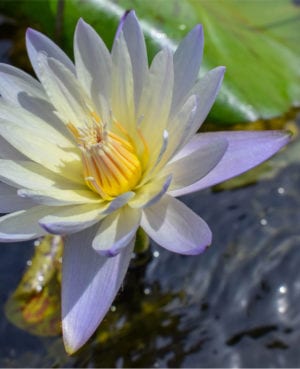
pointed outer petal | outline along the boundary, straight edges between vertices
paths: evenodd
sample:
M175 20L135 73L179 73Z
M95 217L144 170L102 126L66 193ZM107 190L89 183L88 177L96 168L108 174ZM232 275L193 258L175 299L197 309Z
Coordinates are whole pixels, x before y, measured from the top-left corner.
M125 20L130 13L135 11L131 10L126 10L120 18L119 25L118 23L117 31L116 31L114 40L119 37L120 33L123 32L123 28Z
M6 141L1 135L0 138L0 158L3 159L22 160L27 160L26 156L23 155Z
M66 150L61 148L55 144L50 142L45 138L35 135L29 130L11 122L0 120L0 134L16 149L28 158L54 172L77 183L83 183L83 172L81 159L79 153L73 152L70 150Z
M38 53L42 52L50 57L52 57L59 61L75 75L75 70L74 66L72 62L64 52L51 40L47 37L41 33L35 30L28 28L26 34L26 45L29 58L37 76L39 77L39 72L40 70L38 64Z
M290 134L283 131L234 131L232 132L224 132L202 133L197 135L179 152L174 160L178 160L189 155L200 147L209 143L216 138L225 138L228 142L228 148L221 160L211 172L199 181L191 185L181 189L175 190L171 192L172 196L179 196L209 187L238 175L252 168L266 160L288 143L290 139Z
M101 220L105 216L100 214L101 209L106 205L102 204L98 204L96 205L91 204L87 205L80 205L61 207L56 208L56 211L51 213L48 210L48 215L46 215L39 220L39 225L49 233L57 234L62 235L79 232L93 225Z
M104 100L110 102L111 90L111 75L112 63L110 54L105 44L92 27L80 19L77 24L75 32L74 45L74 54L75 58L76 72L78 79L88 95L90 95L98 112L103 120L103 102L100 96L104 97Z
M121 31L115 40L112 49L112 110L115 119L128 131L129 135L134 136L136 131L134 97L134 90L132 68L130 57L123 33Z
M21 129L27 130L33 137L35 136L47 139L50 143L55 144L60 147L67 148L75 148L74 143L68 138L62 134L56 129L46 122L48 121L40 118L40 117L33 114L18 106L11 105L6 103L0 100L0 122L3 121L7 122L7 125L11 123L17 125ZM47 119L47 115L43 117ZM42 109L43 105L39 107ZM63 125L62 121L60 124Z
M8 213L13 212L24 209L27 209L35 205L35 204L28 199L24 199L19 197L15 188L12 187L0 182L0 213Z
M170 174L173 176L172 182L169 191L180 189L190 185L198 181L210 172L219 162L225 153L228 147L227 139L219 138L211 139L211 141L206 143L206 145L202 145L199 149L184 157L178 160L173 161L165 167L160 173L164 176Z
M96 223L104 217L125 205L134 194L132 193L126 193L111 201L99 203L95 205L94 204L70 206L61 208L51 215L45 217L39 221L40 225L50 233L61 234L76 233Z
M4 182L9 185L19 188L26 188L34 190L46 189L53 188L59 189L80 190L86 189L86 185L84 184L81 186L73 182L71 182L60 176L48 170L44 167L32 162L28 161L16 161L0 159L0 180Z
M201 126L203 122L206 118L211 108L214 103L221 86L225 71L226 67L218 67L211 70L207 73L201 78L199 80L191 91L190 95L195 95L199 97L199 101L194 121L189 133L186 138L185 143L189 141L192 136L196 133Z
M128 205L133 208L142 208L154 205L154 204L160 200L162 196L166 193L171 183L172 175L168 175L160 178L155 179L149 182L138 189L135 196L132 200L129 201Z
M131 242L135 235L140 223L141 215L140 210L135 209L125 206L119 210L109 215L105 218L102 221L95 237L92 244L93 248L101 255L106 256L115 256L125 247Z
M49 98L61 117L65 123L72 123L78 127L82 126L87 120L91 118L90 112L94 110L94 109L91 105L89 111L86 105L89 99L85 96L83 88L79 84L75 76L60 62L52 58L47 58L44 54L40 53L38 56L38 60L40 71L39 76Z
M172 99L173 85L173 57L172 52L168 49L163 49L153 59L143 91L141 96L139 109L137 117L142 117L140 125L141 132L147 142L150 155L152 156L153 152L157 152L157 146L160 146L162 136L167 124Z
M0 93L5 102L9 102L14 105L19 106L52 126L67 138L69 139L70 134L66 129L62 121L55 115L53 105L47 101L48 98L43 89L40 83L29 75L20 70L9 65L3 64L0 63Z
M166 194L161 200L153 206L144 209L142 213L141 226L150 237L161 246L171 251L182 254L189 255L195 255L203 252L208 245L210 245L212 238L211 232L207 224L195 213L180 201Z
M38 225L38 220L44 216L49 212L49 207L37 206L27 210L23 210L6 215L0 218L0 242L10 242L23 241L33 239L39 237L47 233Z
M102 203L103 201L98 194L95 193L90 190L75 190L59 189L53 188L55 189L37 190L32 190L22 189L18 190L18 195L21 197L30 199L34 202L39 204L51 206L61 206L81 204L89 204Z
M196 80L198 75L202 59L203 47L204 42L203 37L203 30L201 25L197 25L194 29L192 29L179 45L174 55L174 91L172 105L172 111L176 110L182 101L183 98L186 97Z
M96 231L96 226L83 232L71 235L66 238L63 257L62 286L62 321L63 337L66 350L69 354L72 354L85 344L94 332L108 311L122 283L129 265L132 254L134 244L134 240L115 257L109 258L98 255L91 246L92 241Z
M135 12L132 10L124 14L123 18L120 22L116 37L118 37L118 34L123 31L123 32L127 45L131 60L134 83L134 92L135 104L136 110L138 107L140 98L147 74L148 70L148 61L146 47L143 33L136 17Z

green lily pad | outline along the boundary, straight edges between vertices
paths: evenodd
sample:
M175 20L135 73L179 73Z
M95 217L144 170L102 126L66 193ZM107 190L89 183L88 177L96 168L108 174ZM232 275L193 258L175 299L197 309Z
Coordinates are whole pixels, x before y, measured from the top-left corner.
M300 106L300 45L299 41L300 27L300 7L290 0L270 0L250 1L228 0L224 1L190 0L120 0L115 2L102 0L69 0L65 2L54 0L40 2L32 1L18 2L18 8L50 35L62 41L62 47L72 54L73 32L78 18L82 17L96 29L107 44L111 46L114 35L120 16L128 9L135 9L143 27L147 39L150 58L161 47L166 45L174 47L195 24L203 23L205 35L205 50L202 72L218 65L226 65L227 71L220 95L208 118L215 122L229 124L270 118L281 115L294 106ZM0 9L12 8L15 0L3 5ZM42 11L45 16L35 17ZM35 6L35 11L31 11L31 6Z

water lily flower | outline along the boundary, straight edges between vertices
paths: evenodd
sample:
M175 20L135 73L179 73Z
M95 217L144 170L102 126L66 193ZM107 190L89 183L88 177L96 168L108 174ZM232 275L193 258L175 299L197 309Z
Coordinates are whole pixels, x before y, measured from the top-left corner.
M0 199L0 211L8 214L0 218L0 241L11 242L34 239L49 233L65 235L62 284L62 328L66 349L70 354L79 349L92 335L110 307L122 283L132 255L136 232L139 226L158 244L173 252L189 255L199 254L211 243L212 237L209 227L201 218L175 197L203 189L242 173L267 159L288 142L289 134L281 131L196 133L213 105L223 79L224 67L217 67L198 79L203 47L203 34L201 26L196 26L182 41L175 52L165 48L156 55L149 68L144 38L135 14L132 10L126 14L121 21L110 53L93 28L80 19L77 25L74 40L74 64L59 47L44 35L32 29L28 29L26 41L29 57L39 81L18 69L4 64L0 64Z

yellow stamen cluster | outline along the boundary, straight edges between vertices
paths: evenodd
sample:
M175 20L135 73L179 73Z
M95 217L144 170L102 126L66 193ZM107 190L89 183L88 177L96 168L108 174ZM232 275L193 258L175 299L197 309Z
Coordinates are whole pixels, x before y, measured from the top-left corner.
M68 127L75 138L82 153L82 159L83 163L85 180L90 189L98 193L105 199L109 200L134 188L140 180L142 172L141 164L134 147L128 140L123 138L112 132L106 130L99 119L93 119L82 128L77 128L69 122Z

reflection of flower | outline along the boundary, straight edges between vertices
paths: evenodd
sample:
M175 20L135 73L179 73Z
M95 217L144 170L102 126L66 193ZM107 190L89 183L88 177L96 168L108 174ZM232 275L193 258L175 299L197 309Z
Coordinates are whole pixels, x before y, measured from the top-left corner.
M281 132L224 132L196 134L212 105L218 92L224 73L224 67L215 68L197 81L203 43L201 26L197 26L187 35L174 54L168 49L158 52L149 69L143 35L133 12L128 12L122 20L110 54L102 41L91 27L80 20L75 31L75 66L53 42L38 32L29 29L27 36L27 49L34 69L41 83L15 68L5 65L0 66L0 124L1 144L0 148L1 212L14 212L0 219L0 236L2 241L29 240L50 233L67 235L63 259L62 303L63 333L67 351L72 353L82 346L93 333L109 308L122 282L130 261L136 232L139 225L160 245L172 251L184 254L198 254L211 243L211 232L204 221L174 197L202 189L234 176L258 164L279 150L288 140L288 134Z

